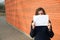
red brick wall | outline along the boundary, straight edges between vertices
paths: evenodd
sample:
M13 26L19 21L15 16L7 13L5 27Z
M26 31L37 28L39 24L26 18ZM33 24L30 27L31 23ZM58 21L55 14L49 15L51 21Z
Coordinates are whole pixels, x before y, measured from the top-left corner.
M59 25L60 27L60 0L5 0L5 2L6 6L5 4L6 10L6 18L9 23L13 25L17 28L23 31L28 34L29 34L30 30L31 21L33 16L34 15L37 8L39 7L43 7L48 15L50 16L50 19L52 23L54 34L55 32L55 37L54 35L53 40L60 40L59 36L60 38L60 32L59 34L60 30L59 32L60 28Z

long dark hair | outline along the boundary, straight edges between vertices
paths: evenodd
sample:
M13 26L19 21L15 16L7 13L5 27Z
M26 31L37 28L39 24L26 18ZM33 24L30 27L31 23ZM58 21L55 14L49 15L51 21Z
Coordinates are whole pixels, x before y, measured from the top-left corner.
M36 12L35 15L39 15L38 12L39 11L41 11L42 10L44 15L46 15L45 10L41 7L37 9L36 8Z

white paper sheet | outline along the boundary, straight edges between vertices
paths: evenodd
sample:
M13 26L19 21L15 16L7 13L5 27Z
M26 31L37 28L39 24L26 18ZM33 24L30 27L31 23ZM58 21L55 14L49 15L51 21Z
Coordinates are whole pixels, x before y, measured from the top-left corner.
M34 23L35 21L35 26L47 26L48 24L49 16L47 15L34 15L33 18Z

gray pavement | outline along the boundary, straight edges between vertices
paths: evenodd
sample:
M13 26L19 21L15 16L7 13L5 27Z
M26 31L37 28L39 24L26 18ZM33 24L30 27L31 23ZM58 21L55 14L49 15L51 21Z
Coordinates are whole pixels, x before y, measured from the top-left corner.
M0 16L0 40L33 40L31 39L18 30L13 27L13 26L8 24L6 21L6 20L5 16Z

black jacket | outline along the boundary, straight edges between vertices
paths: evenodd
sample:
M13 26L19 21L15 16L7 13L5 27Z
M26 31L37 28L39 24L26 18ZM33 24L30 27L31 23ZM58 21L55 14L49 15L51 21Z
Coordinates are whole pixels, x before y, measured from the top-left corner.
M50 37L51 39L54 35L53 30L52 32L52 27L49 32L49 28L48 30L47 26L37 26L33 29L31 24L31 28L30 35L33 39L34 36L34 40L50 40ZM32 20L32 22L33 22L33 21Z

